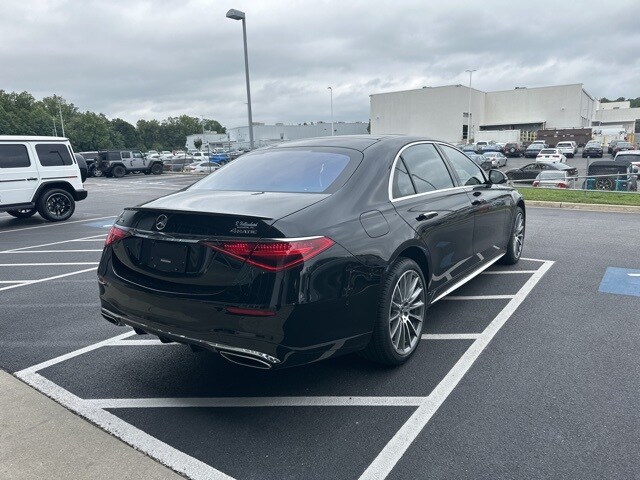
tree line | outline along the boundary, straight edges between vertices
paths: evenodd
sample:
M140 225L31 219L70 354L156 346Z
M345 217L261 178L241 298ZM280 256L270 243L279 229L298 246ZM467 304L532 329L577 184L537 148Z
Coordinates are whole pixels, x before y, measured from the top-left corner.
M640 97L635 98L631 98L619 97L615 100L611 100L605 97L601 98L600 97L600 102L603 103L619 102L626 101L630 101L630 108L636 108L640 107Z
M75 151L91 151L103 149L125 148L138 149L144 151L152 149L160 151L184 148L186 136L202 131L204 125L204 130L226 133L226 129L216 120L204 119L204 124L200 118L183 115L162 120L138 120L135 126L121 118L109 119L102 113L82 112L72 103L56 95L37 100L29 92L6 92L0 89L0 135L63 135L60 115L64 123L64 133L69 139Z

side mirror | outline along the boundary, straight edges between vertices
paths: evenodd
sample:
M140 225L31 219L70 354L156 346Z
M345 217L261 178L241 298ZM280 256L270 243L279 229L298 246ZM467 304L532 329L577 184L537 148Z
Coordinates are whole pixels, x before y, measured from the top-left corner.
M492 184L502 184L507 183L508 179L507 177L502 171L494 169L489 170L489 182Z

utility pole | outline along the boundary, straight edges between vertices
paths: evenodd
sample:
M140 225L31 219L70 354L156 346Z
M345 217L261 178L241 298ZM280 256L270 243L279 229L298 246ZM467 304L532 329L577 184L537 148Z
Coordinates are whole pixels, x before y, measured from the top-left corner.
M60 99L58 102L60 119L61 123L62 132L62 136L65 137L64 125L63 120L61 108L61 104Z

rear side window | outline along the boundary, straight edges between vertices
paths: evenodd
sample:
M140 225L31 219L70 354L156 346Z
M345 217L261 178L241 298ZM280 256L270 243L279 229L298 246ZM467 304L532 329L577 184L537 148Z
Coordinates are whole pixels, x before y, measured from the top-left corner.
M130 152L126 151L122 151L121 154L122 158L125 159L131 158L131 156Z
M286 147L253 152L242 156L191 187L197 189L232 191L311 193L332 193L341 187L353 173L362 159L362 154L356 150L340 148L316 147L287 148Z
M451 177L442 159L433 144L419 144L408 147L404 150L400 156L407 168L412 182L417 193L424 193L447 188L452 188L454 185Z
M392 194L394 198L412 195L416 193L416 192L410 178L407 168L401 158L396 163L396 164L392 189Z
M66 145L62 144L36 144L36 151L41 164L43 167L53 166L72 165L73 163L70 153Z
M21 168L30 166L30 161L26 146L22 145L0 145L0 169L5 168Z

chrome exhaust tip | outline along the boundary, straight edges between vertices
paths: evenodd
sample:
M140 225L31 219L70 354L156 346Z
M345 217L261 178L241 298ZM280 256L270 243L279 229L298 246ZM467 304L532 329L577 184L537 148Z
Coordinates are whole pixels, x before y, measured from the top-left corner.
M248 367L267 370L271 369L272 365L265 360L250 355L227 351L219 350L218 352L222 357L231 362L237 364Z
M109 322L117 326L123 326L122 322L121 322L117 316L113 314L109 311L103 308L101 311L102 317Z

